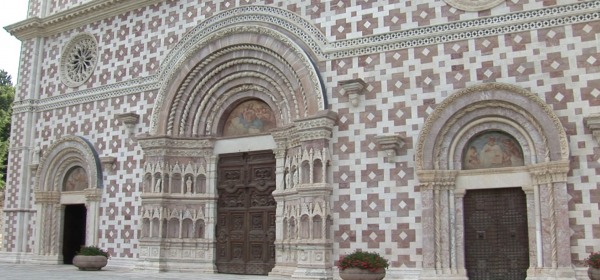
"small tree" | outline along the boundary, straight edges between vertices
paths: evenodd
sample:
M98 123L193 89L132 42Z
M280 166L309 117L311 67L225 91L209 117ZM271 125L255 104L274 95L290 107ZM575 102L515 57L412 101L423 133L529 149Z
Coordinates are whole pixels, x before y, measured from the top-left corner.
M6 178L8 159L8 150L9 146L10 132L12 109L15 91L11 80L11 76L5 71L0 69L0 191L4 190L6 183Z

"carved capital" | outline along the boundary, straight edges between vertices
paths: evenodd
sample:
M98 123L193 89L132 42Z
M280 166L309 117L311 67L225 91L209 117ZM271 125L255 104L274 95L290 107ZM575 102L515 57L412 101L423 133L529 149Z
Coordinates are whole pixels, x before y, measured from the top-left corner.
M298 140L303 142L312 140L323 139L329 139L331 136L331 132L337 120L337 115L335 112L327 111L321 111L315 115L315 116L295 121L296 129Z
M454 189L457 175L458 175L458 171L454 170L420 170L422 171L417 171L417 175L421 184L423 188L428 189L428 188L441 189Z
M537 185L542 184L548 184L558 182L567 182L567 174L569 170L569 163L566 159L561 161L556 161L538 164L533 165L528 167L529 172L531 175L533 183Z

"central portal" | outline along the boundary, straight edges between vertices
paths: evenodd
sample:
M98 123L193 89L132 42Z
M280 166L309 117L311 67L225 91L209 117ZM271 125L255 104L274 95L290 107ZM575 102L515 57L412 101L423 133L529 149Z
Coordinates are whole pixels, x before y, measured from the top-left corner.
M275 159L272 151L262 151L260 152L252 152L220 155L218 174L218 196L216 233L217 241L217 254L216 265L219 273L267 275L275 265L275 227L276 203L272 195L275 188Z
M469 279L474 280L521 280L526 279L529 266L529 259L527 221L526 197L521 188L504 188L498 189L468 190L464 198L466 267Z

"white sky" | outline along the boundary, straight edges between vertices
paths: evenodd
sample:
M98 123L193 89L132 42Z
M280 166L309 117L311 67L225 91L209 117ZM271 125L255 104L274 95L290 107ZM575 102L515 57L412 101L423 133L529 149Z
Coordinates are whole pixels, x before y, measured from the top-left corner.
M4 27L21 21L26 19L27 13L28 0L0 0L0 69L5 70L11 76L11 80L14 86L17 81L21 42L5 30Z

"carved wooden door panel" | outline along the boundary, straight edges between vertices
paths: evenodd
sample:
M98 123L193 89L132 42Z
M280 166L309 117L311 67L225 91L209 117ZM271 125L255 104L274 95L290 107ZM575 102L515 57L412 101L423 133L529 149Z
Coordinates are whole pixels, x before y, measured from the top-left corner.
M468 190L464 198L465 236L465 254L467 273L470 280L522 280L526 279L529 260L526 200L524 192L519 188L504 188L506 189Z
M217 226L216 224L217 252L216 264L218 272L222 273L266 275L274 267L275 261L275 216L276 204L272 194L275 189L275 159L272 151L244 153L221 155L219 160L218 181Z

